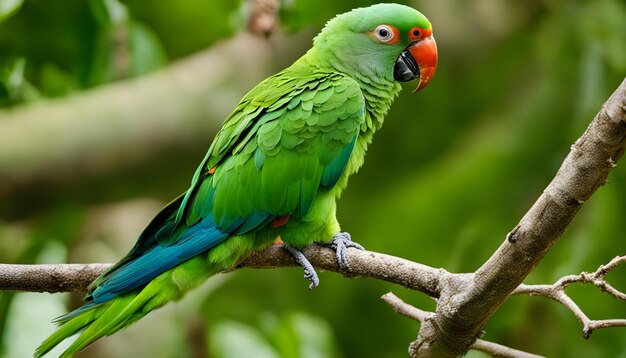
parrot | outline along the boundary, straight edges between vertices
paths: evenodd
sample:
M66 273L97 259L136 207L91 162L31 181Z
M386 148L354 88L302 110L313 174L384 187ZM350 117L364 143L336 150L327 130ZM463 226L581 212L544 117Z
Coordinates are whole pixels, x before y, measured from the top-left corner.
M340 266L348 267L346 248L364 249L342 230L336 217L336 202L347 184L348 178L362 166L367 148L402 87L401 82L418 81L416 91L423 89L433 77L437 66L437 48L430 21L419 11L404 5L385 3L355 9L333 17L314 38L312 47L290 66L261 82L247 93L224 122L192 178L189 188L164 208L149 222L128 254L90 284L83 306L54 320L60 327L35 350L34 357L42 357L67 337L79 334L78 338L62 353L61 357L70 357L102 337L111 335L171 301L176 301L213 275L231 269L253 252L267 248L278 240L304 269L304 275L312 288L319 284L317 273L300 250L313 242L328 244L334 249Z

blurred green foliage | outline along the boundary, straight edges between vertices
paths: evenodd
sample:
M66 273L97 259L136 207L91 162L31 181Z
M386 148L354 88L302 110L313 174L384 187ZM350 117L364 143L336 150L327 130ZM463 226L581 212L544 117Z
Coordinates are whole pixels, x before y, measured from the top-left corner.
M437 74L427 89L415 95L404 93L397 101L369 151L365 166L352 180L338 207L342 226L368 248L457 272L474 271L497 247L551 179L572 144L626 74L626 4L620 0L558 0L517 2L447 0L409 2L431 18L439 47L440 63ZM175 2L136 0L101 0L52 2L42 0L0 1L0 107L17 107L49 97L61 97L150 73L245 29L246 4L240 2L190 0ZM207 350L214 357L239 357L251 352L263 357L402 357L417 332L417 324L395 314L377 298L390 289L421 308L434 309L434 303L424 295L373 280L348 280L333 274L321 273L321 286L309 292L299 270L284 269L261 271L244 270L227 276L218 289L202 297L192 313L202 312ZM622 356L626 354L625 329L597 330L589 341L582 340L580 326L571 314L559 306L540 298L514 297L487 323L485 338L546 356ZM626 215L626 172L623 162L610 176L610 184L601 188L581 211L565 235L528 279L528 283L549 283L566 274L590 271L626 250L622 224ZM73 251L85 229L89 200L69 201L25 221L0 223L0 262L37 262L54 242ZM132 185L129 174L98 185L99 192L124 193L124 200L160 193L159 200L170 201L172 191L184 191L194 170L192 158L167 158L151 165L152 173L166 172L156 191L150 174L143 183ZM321 27L333 15L372 1L283 0L279 18L286 32ZM626 306L588 287L572 287L571 294L593 318L624 318ZM35 317L11 310L11 301L20 295L0 294L0 348L7 352L6 332L1 331L10 320L32 319L31 325L47 325L53 315ZM616 286L626 290L625 269L609 276ZM151 316L130 329L149 330ZM148 336L132 345L157 344L154 336ZM10 348L10 352L30 352L36 343L32 347ZM182 357L192 350L180 348Z

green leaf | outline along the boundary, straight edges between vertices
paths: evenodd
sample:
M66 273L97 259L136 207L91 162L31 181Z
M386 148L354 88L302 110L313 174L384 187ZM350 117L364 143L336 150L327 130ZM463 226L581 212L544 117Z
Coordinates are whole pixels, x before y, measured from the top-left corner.
M0 0L0 23L4 22L7 19L17 12L21 7L23 3L23 0Z
M163 48L159 39L156 35L149 27L137 22L132 22L129 29L130 35L129 45L130 47L131 65L130 72L131 76L139 76L150 72L161 67L167 63L167 56Z
M266 312L261 318L259 324L261 331L266 335L283 358L329 358L337 356L335 340L333 335L333 331L328 322L319 317L303 312L290 312L279 317L272 313Z
M89 0L89 5L92 13L98 22L102 25L106 27L123 23L128 19L128 13L125 5L116 0Z
M295 333L299 344L297 356L301 358L317 358L332 357L336 356L335 351L333 333L329 324L322 319L303 312L295 312L288 315L285 322L288 327Z
M44 96L55 97L64 96L76 90L79 86L77 82L72 75L64 71L53 63L48 63L43 65L41 69L39 89Z
M24 76L24 73L26 65L26 59L22 57L10 62L6 65L0 67L0 106L5 106L12 105L23 102L31 101L37 99L39 96L38 92L33 85L26 80Z
M265 358L276 358L280 357L266 339L254 327L244 324L232 321L225 321L215 326L211 333L211 339L210 346L215 357L226 358L250 357Z

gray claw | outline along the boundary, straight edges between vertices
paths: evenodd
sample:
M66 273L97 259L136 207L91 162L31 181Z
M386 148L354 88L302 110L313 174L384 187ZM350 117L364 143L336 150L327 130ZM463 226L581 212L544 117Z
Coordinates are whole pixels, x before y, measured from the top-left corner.
M351 247L355 248L359 250L365 250L363 246L351 240L350 234L346 232L340 232L335 234L330 244L331 248L333 248L336 252L337 261L339 265L342 269L347 269L349 268L347 256L346 249Z
M287 245L282 245L294 258L297 263L303 267L304 271L304 278L309 281L310 281L310 285L308 287L310 290L319 285L319 279L317 274L314 268L302 252L292 247Z

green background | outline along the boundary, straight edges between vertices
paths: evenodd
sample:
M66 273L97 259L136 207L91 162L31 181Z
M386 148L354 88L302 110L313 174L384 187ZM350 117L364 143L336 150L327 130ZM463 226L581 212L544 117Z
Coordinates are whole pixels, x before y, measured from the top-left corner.
M471 272L487 259L547 185L574 142L626 74L626 5L622 0L432 1L406 2L422 11L432 21L441 59L435 78L425 90L413 95L409 84L396 102L369 150L364 167L351 181L339 204L338 216L343 228L367 248L456 272ZM154 313L134 326L91 347L83 357L161 356L165 357L404 357L418 330L418 324L396 314L378 298L391 290L408 302L425 309L434 309L434 301L422 294L374 280L351 280L332 273L320 273L321 286L310 292L299 269L245 270L215 277L179 303ZM228 1L0 0L0 122L28 106L53 103L60 105L83 94L168 69L171 64L243 33L250 2ZM210 144L210 136L203 142L173 144L171 149L124 170L74 178L68 182L39 180L36 188L22 187L19 193L0 193L0 263L112 262L129 250L142 227L161 206L186 189L193 172ZM581 335L582 328L570 312L545 298L512 297L486 325L484 338L539 355L578 357L626 357L626 328L599 330L586 342ZM577 216L565 234L525 283L550 283L562 276L591 270L626 252L623 225L626 219L626 168L621 164ZM37 344L55 328L49 320L80 303L80 295L20 293L0 293L0 356L15 357L30 356ZM332 15L372 2L283 0L279 17L280 27L269 41L276 43L300 36L288 55L276 54L277 64L266 66L263 77L294 60L310 46L310 39ZM626 305L590 287L576 286L567 290L592 318L625 318ZM620 268L607 277L617 288L626 289L626 269ZM218 95L235 103L245 92L233 89ZM0 173L10 173L12 168L0 165ZM109 165L94 159L93 167ZM9 181L0 174L0 187ZM224 118L205 118L220 123Z

